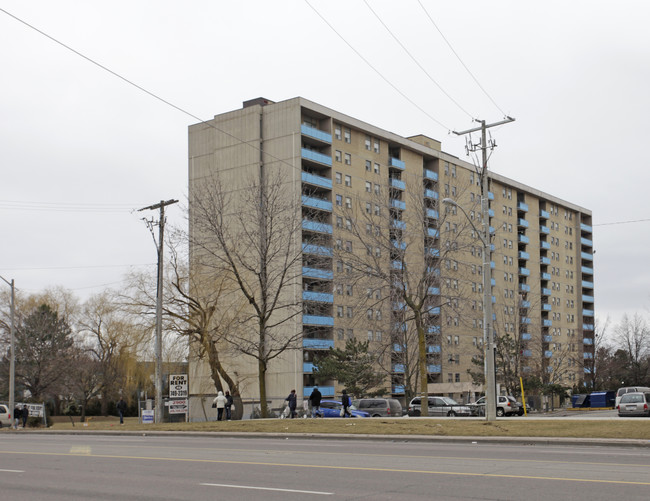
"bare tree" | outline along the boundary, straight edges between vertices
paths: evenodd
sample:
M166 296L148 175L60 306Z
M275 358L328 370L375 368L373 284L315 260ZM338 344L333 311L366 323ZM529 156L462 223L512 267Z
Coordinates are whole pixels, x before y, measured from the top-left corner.
M632 316L624 315L621 322L615 329L615 339L618 345L627 355L629 363L628 372L630 380L625 382L631 384L645 384L650 372L649 360L650 350L650 330L645 319L637 313Z
M257 361L258 382L262 417L268 417L266 377L271 362L287 350L298 348L302 330L296 321L301 313L301 298L298 293L302 284L301 210L300 201L287 196L283 180L279 173L271 174L249 179L234 193L217 174L202 180L201 185L194 190L190 204L190 266L220 277L223 287L231 291L229 304L220 304L219 313L235 308L238 312L237 324L230 329L226 341L240 353Z

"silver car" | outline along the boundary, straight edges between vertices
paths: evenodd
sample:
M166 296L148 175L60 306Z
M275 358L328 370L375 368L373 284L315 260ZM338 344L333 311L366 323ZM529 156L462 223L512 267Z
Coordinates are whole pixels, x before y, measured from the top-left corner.
M12 423L11 414L7 406L3 404L0 404L0 428L3 426L11 427Z
M461 405L451 398L445 397L437 397L428 397L428 416L447 416L451 417L458 416L471 416L471 409L465 405ZM420 397L415 397L410 401L408 408L408 416L421 416L421 401Z
M619 417L620 416L643 416L650 417L650 392L633 392L631 393L627 393L621 396L619 403L617 407Z

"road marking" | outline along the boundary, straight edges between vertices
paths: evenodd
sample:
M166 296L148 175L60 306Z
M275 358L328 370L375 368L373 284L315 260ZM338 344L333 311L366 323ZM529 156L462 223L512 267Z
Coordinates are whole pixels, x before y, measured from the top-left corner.
M109 455L105 454L81 454L13 451L0 451L5 454L53 456L89 457L109 459L120 459L197 463L245 465L256 466L266 466L313 469L356 471L365 471L395 473L404 473L459 476L493 478L504 478L538 480L550 480L585 483L596 483L650 486L650 482L596 479L554 477L519 475L462 472L446 471L400 469L392 468L381 468L346 466L320 465L292 463L281 463L250 461L239 461L185 458L168 458L141 456Z
M0 469L0 472L17 473L23 473L26 471L22 470L14 470L4 469Z
M247 486L224 484L206 483L202 483L199 485L208 486L221 487L243 489L259 490L274 491L293 493L310 494L317 495L333 495L333 493L329 492L314 491L272 488L251 486Z

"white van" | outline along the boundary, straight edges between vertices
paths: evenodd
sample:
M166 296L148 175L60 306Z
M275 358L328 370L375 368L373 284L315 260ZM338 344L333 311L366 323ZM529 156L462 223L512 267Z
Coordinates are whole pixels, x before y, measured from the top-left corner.
M637 392L641 392L645 393L650 392L650 388L648 387L636 386L638 387L623 387L618 389L616 394L615 403L615 409L617 409L621 398L624 394L628 393Z

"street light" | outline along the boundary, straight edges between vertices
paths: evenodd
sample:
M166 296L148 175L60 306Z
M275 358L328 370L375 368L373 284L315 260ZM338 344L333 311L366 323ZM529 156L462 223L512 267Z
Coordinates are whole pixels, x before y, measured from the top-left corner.
M494 348L492 326L491 269L491 250L489 230L489 219L487 207L487 193L482 198L482 211L483 231L478 230L465 210L455 201L449 198L444 198L441 202L458 208L465 216L477 235L483 246L483 327L484 349L484 360L486 404L486 421L496 421L496 390L495 371Z
M9 412L13 413L15 405L15 287L14 278L10 282L0 275L0 278L11 287L11 298L10 315L11 319L10 334L11 339L10 342L10 359L9 404Z

